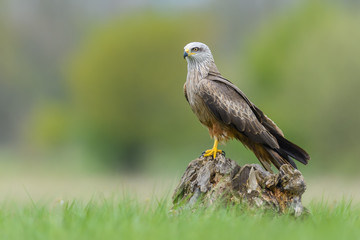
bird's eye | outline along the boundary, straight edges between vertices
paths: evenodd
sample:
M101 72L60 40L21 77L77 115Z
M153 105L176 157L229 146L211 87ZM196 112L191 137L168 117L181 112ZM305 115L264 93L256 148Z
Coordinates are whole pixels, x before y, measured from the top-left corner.
M193 50L191 51L195 52L199 51L199 48L197 47L195 47L191 49Z

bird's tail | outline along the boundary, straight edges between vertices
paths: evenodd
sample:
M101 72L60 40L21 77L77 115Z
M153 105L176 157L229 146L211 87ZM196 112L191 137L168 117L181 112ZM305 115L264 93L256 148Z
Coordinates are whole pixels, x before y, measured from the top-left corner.
M277 140L279 145L279 149L274 149L264 146L264 147L270 155L272 159L270 159L273 164L279 169L281 165L286 164L291 164L294 168L298 168L293 160L294 159L300 162L305 165L307 164L310 159L310 157L308 153L304 150L295 144L286 139L282 136L277 134L273 135L275 136Z

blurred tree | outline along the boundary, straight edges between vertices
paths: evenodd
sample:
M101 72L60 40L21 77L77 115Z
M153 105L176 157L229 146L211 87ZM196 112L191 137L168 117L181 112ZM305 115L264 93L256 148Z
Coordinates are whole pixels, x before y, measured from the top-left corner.
M331 3L319 1L314 2L308 1L304 6L266 25L266 29L253 41L247 56L247 65L251 76L261 97L257 100L265 111L273 114L276 121L292 139L291 135L297 135L297 142L310 150L310 154L317 158L313 164L330 165L339 167L339 159L349 162L348 169L355 164L359 166L358 158L360 146L358 122L360 122L360 109L356 106L359 101L357 92L360 87L360 73L359 62L360 49L359 45L360 39L360 19L358 15L347 11ZM342 164L345 169L347 164Z
M51 117L54 113L48 106L48 102L56 102L55 106L60 102L65 105L66 99L61 71L60 63L75 43L81 33L87 31L85 27L80 28L80 24L84 19L83 15L78 11L73 10L67 1L50 2L46 1L6 1L0 2L0 91L0 144L6 144L7 146L16 145L16 150L20 146L27 148L36 142L44 148L58 141L44 137L52 135L42 131L48 128L38 128L41 123L52 124L50 119L56 120ZM41 117L37 116L41 111ZM39 123L35 123L35 118Z
M205 39L209 31L207 27L212 23L205 24L204 19L199 15L190 19L186 16L156 16L152 14L141 14L125 19L115 20L96 30L80 50L73 57L70 62L69 73L69 87L75 107L79 117L79 127L93 149L117 163L121 163L131 169L137 167L147 151L157 146L166 146L169 141L174 141L178 134L185 131L189 132L193 131L186 122L192 117L186 106L182 90L186 75L186 64L182 58L183 46L190 41Z
M63 104L47 103L48 104L39 105L37 109L33 110L32 116L28 120L27 125L31 127L25 129L26 133L27 140L31 146L35 149L40 149L44 151L54 150L64 146L69 139L70 135L71 117L69 117L69 109L67 105Z

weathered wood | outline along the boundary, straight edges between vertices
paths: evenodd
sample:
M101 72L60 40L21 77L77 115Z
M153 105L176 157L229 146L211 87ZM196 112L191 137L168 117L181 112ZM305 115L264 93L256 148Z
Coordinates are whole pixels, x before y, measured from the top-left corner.
M288 211L293 212L295 216L301 215L304 211L301 201L301 195L306 191L306 186L301 172L289 165L285 165L281 166L279 173L275 174L265 171L262 166L255 164L247 164L241 167L234 161L220 154L214 159L211 157L200 157L190 162L178 185L173 194L173 200L174 208L183 207L193 207L196 202L207 207L216 202L222 202L226 204L245 203L253 207L272 209L281 213Z

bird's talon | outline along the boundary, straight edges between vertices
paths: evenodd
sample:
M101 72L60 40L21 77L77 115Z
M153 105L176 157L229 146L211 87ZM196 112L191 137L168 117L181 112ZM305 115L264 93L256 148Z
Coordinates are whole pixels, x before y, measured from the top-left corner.
M223 151L221 150L219 150L215 148L216 149L210 149L205 151L203 155L205 157L207 157L212 156L214 160L215 158L216 160L216 154L218 153L222 154Z

